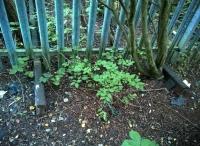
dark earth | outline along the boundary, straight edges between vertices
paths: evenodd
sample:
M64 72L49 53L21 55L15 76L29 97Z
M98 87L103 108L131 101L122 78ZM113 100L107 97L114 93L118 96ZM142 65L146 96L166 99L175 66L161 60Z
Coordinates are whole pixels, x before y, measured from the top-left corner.
M0 101L0 145L5 146L33 146L31 145L40 146L57 146L61 145L72 146L117 146L121 145L124 139L128 138L128 132L131 130L136 130L144 137L157 141L162 146L196 146L200 145L200 121L199 90L195 90L196 97L182 95L186 100L185 105L177 106L171 104L171 100L175 95L173 90L168 92L163 86L162 81L150 80L144 78L145 86L144 92L135 91L134 89L128 88L121 94L130 93L136 93L138 97L136 100L125 106L120 103L114 103L114 106L119 114L114 116L110 115L109 122L103 122L96 116L96 112L100 105L99 99L96 95L95 89L88 89L83 86L78 89L70 88L67 76L62 82L59 88L49 84L45 84L45 89L48 106L45 114L41 116L37 116L35 113L34 102L34 84L33 79L30 79L21 74L9 75L8 64L2 73L0 73L0 90L8 91ZM15 93L11 92L8 87L12 83L18 84L19 90ZM5 59L4 64L8 62Z

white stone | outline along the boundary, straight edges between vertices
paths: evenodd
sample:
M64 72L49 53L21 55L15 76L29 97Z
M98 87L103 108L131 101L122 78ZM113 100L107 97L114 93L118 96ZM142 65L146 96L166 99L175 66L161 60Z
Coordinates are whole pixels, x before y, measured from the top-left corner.
M47 129L44 131L49 132L51 131L51 129Z
M69 101L69 99L68 98L64 98L64 101L65 103Z

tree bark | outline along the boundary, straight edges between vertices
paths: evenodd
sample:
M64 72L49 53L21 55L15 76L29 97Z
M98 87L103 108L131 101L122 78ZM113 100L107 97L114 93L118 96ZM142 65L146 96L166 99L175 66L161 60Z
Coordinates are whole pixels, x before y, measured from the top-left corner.
M138 56L136 47L135 30L135 25L133 19L134 21L135 13L135 9L136 5L135 0L132 0L130 4L130 12L128 20L129 36L129 41L128 39L129 43L128 42L129 46L128 48L130 48L129 50L132 55L132 58L133 56L135 62L138 69L141 73L144 73L144 70L140 64L140 62Z
M170 0L161 0L161 4L159 17L158 28L158 36L157 40L158 50L158 55L156 61L157 68L161 71L162 71L163 66L165 62L168 52L168 34L167 27L169 18L170 10L171 7Z
M148 4L148 0L142 0L141 10L142 12L142 21L141 19L142 27L142 37L143 41L147 56L146 55L147 59L147 62L149 67L148 69L149 75L155 78L159 78L161 77L161 73L158 70L155 63L153 54L152 49L150 44L150 40L148 32L147 16Z

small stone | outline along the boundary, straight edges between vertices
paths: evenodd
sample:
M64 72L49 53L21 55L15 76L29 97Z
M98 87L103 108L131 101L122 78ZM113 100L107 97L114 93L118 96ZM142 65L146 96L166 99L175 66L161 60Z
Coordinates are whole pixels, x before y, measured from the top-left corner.
M47 127L50 125L47 123L46 122L44 126Z
M72 143L75 144L77 142L74 140L72 140Z
M65 119L63 117L59 116L59 119L57 120L62 121Z
M64 98L64 101L65 103L69 101L69 99L68 98Z
M84 128L85 128L85 126L87 122L88 121L84 120L81 122L81 127Z
M49 132L51 131L51 129L47 129L44 131Z
M151 126L151 129L155 129L155 127L153 126Z
M64 137L67 135L64 133L63 136Z
M103 146L103 144L98 144L98 146Z
M16 123L18 123L19 125L20 121L19 119L18 119L16 119Z
M150 109L149 112L149 114L153 111Z
M172 137L169 137L167 138L169 142L170 141L172 140Z
M57 122L56 121L54 117L51 121L53 123Z
M35 109L35 107L34 106L30 106L29 109L31 111Z
M101 134L100 137L101 138L104 136Z
M86 132L87 134L91 133L91 130L93 129L87 129Z
M16 135L15 138L16 139L20 136L18 135Z
M9 141L12 143L14 140L14 138L13 137L9 137Z

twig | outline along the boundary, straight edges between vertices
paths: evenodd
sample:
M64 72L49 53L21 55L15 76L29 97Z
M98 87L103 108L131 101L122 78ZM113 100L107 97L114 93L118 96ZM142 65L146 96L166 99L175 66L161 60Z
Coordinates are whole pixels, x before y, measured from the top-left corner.
M168 88L159 88L155 89L151 89L141 90L137 90L140 92L146 92L159 91L163 90L167 92L170 92L166 89Z
M15 100L8 105L8 107L9 107L20 100L22 98L18 98L20 99Z
M122 0L119 0L119 2L125 13L128 18L128 11L125 6Z

